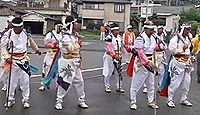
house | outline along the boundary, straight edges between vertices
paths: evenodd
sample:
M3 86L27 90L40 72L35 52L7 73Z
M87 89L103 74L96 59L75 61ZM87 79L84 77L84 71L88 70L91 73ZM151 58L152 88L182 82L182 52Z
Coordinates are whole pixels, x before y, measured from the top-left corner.
M179 25L180 16L179 16L182 11L187 10L188 10L194 6L155 6L157 7L153 7L153 13L157 15L158 17L159 18L164 20L165 24L164 26L165 26L166 31L170 31L173 32L178 31Z
M42 34L44 35L54 27L55 20L56 22L58 19L50 17L51 16L46 15L33 11L30 12L26 14L21 16L24 22L24 27L33 34Z
M131 4L130 0L82 0L78 2L77 1L78 7L78 16L81 17L82 17L82 28L87 29L85 28L95 29L99 29L100 25L101 25L104 23L115 22L119 24L120 28L120 30L124 30L123 31L127 28L125 27L130 24L130 10Z
M169 6L158 4L156 4L152 3L148 4L148 10L147 8L147 4L145 3L137 2L137 0L131 2L134 3L131 6L131 14L140 17L140 21L138 25L140 25L139 28L140 31L141 29L142 21L141 23L142 18L144 21L146 17L146 10L148 13L148 17L150 17L154 15L156 15L158 19L162 21L163 25L164 25L167 32L172 32L172 33L178 30L179 26L180 14L183 10L187 10L193 7L194 6ZM160 0L160 3L166 3L166 0ZM154 2L156 1L158 0L154 0Z
M47 15L53 18L55 18L62 21L64 24L65 19L67 15L71 15L71 3L70 1L72 0L31 0L33 2L30 2L30 0L19 0L20 1L17 6L21 9L22 9L28 12L33 12L31 11L37 12L41 14Z

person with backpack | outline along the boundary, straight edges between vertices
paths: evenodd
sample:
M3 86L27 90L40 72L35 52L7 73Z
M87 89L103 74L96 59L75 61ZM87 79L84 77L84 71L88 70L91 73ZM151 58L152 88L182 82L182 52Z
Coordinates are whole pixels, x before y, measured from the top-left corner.
M134 43L134 47L137 52L137 57L135 61L136 61L137 66L137 70L135 70L135 73L133 77L132 78L130 92L130 99L131 101L130 108L134 110L137 110L137 102L136 97L138 92L144 83L146 83L147 87L147 95L148 101L147 105L152 108L157 110L158 106L154 101L154 76L155 78L154 74L157 69L155 62L154 53L154 52L156 48L156 41L154 37L152 35L154 34L156 26L154 25L152 21L147 21L149 22L145 22L144 27L144 31L136 38Z
M116 91L120 93L124 93L124 90L122 86L122 78L119 78L121 77L121 67L122 49L122 38L119 34L119 25L115 23L111 24L111 32L105 39L105 47L106 51L103 56L103 70L102 74L104 77L105 92L107 93L111 93L110 82L111 82L111 78L115 70L117 71L120 76L115 80L117 80L116 85ZM116 66L117 62L119 64Z
M41 55L41 53L39 49L33 39L31 35L32 34L27 33L25 29L23 29L24 25L23 26L23 21L21 17L15 17L12 21L13 28L6 32L3 36L1 40L2 54L3 58L5 61L2 66L4 70L4 71L9 72L9 78L7 95L7 101L4 106L7 108L11 107L15 102L15 90L18 85L19 85L22 92L22 107L25 108L29 108L30 106L29 100L30 92L30 75L31 75L30 71L29 62L29 58L27 55L28 46L30 46L35 52L37 54Z
M168 94L167 103L168 107L175 108L175 104L173 100L173 99L175 92L180 85L181 89L181 95L180 104L183 105L188 106L192 106L193 104L189 101L188 100L188 96L191 79L192 64L190 58L191 57L190 46L192 45L191 42L190 37L189 39L188 35L190 32L191 25L183 24L185 25L181 26L181 30L180 33L177 34L171 39L168 47L171 52L173 56L173 58L170 63L169 65L170 79L170 83L168 87Z
M49 48L48 51L45 56L43 61L42 72L42 80L47 77L48 74L50 70L50 65L51 67L52 62L57 50L58 50L61 40L63 37L62 32L61 32L63 28L63 23L60 21L58 21L54 23L54 29L47 33L44 39L44 41L45 47ZM40 91L44 91L47 87L45 87L45 83L44 85L42 81L41 83L41 86L39 88Z
M14 16L9 16L7 20L7 27L3 29L1 33L1 37L0 38L2 38L2 37L8 30L12 28L12 21L14 18ZM3 87L1 89L2 91L6 91L7 89L7 81L6 77L3 81ZM1 70L1 74L2 78L3 76L7 76L6 72L2 71ZM5 61L1 59L1 60L0 64L1 63Z

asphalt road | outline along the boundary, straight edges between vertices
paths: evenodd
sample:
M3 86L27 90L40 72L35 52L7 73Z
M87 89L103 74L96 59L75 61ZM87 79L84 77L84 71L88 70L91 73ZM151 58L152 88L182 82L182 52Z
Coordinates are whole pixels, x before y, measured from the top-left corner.
M40 85L40 77L38 77L41 73L41 68L42 62L44 55L40 56L34 54L30 55L31 60L31 64L39 67L39 72L34 74L31 79L31 91L30 100L31 108L24 110L21 105L21 93L18 89L16 92L16 102L14 106L7 111L5 109L3 105L5 101L5 93L0 90L0 115L155 115L154 110L147 106L147 98L145 94L140 90L138 94L138 110L132 110L128 107L130 106L129 93L131 78L127 78L125 74L123 73L124 78L123 85L125 92L124 94L120 94L115 91L115 86L113 81L112 84L112 93L109 94L105 93L104 89L103 78L101 74L102 72L101 68L102 66L103 47L103 42L99 41L85 41L84 44L82 54L83 52L83 75L85 82L86 101L90 107L87 109L80 109L77 105L77 96L73 86L69 91L64 100L63 106L63 110L59 111L54 109L56 94L55 82L52 82L51 89L41 93L38 89ZM197 83L197 77L195 73L196 71L196 65L195 68L195 72L193 72L192 76L191 91L190 89L189 100L194 104L193 107L186 107L179 104L179 99L180 95L179 91L176 93L175 98L176 108L174 109L167 107L166 102L166 98L157 95L157 102L160 108L156 112L157 115L200 115L200 84ZM37 44L43 45L43 42L40 37L35 38ZM112 77L114 78L117 77L117 74ZM89 71L92 69L97 69L93 71ZM126 66L125 64L124 70Z

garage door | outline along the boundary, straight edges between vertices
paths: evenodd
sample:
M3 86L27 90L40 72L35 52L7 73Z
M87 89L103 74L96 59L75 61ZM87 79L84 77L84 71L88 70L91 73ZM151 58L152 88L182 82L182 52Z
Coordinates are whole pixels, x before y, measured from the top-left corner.
M25 21L24 24L25 29L27 29L27 31L28 31L32 34L43 34L43 26L44 22L37 22Z

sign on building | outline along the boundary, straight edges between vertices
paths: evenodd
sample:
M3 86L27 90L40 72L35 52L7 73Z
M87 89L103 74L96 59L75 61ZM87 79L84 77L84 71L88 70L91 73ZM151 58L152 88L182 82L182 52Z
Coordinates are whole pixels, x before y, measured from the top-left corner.
M147 9L146 5L145 7L141 7L141 16L142 18L146 18L146 11L148 13L148 17L152 16L153 14L153 7L148 7L148 9Z

